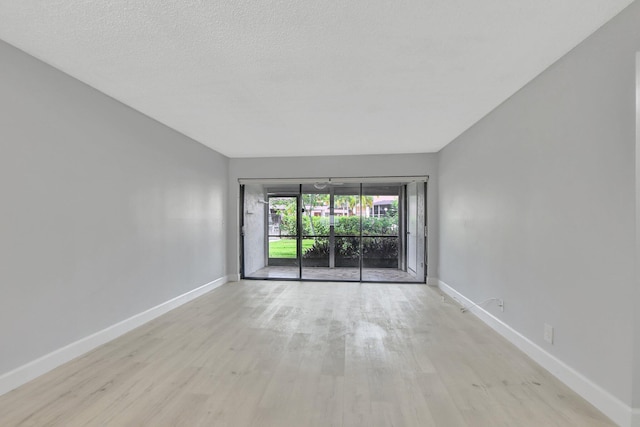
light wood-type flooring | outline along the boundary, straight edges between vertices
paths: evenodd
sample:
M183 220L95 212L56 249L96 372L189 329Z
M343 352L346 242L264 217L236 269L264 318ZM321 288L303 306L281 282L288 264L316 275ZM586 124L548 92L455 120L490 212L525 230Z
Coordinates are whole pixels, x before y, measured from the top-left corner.
M444 426L613 426L603 415L469 313L461 313L458 306L427 285L242 281L225 285L17 389L0 397L0 426L296 426Z

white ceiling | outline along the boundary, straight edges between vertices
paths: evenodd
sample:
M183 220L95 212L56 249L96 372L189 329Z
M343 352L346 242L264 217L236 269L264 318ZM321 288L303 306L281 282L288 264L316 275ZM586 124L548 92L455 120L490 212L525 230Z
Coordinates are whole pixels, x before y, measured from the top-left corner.
M633 1L629 0L345 0L341 1L281 0L184 0L180 1L124 0L0 0L0 38L157 120L230 157L436 152L443 147Z

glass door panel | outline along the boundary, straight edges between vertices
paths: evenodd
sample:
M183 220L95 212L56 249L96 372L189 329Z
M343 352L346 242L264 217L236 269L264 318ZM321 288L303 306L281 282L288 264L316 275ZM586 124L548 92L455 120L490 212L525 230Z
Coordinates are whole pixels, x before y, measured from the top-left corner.
M298 211L298 196L290 196L268 195L268 222L267 234L268 246L268 262L269 278L299 278L298 221L297 217Z
M302 252L302 278L324 280L329 272L332 249L330 231L331 199L330 188L329 184L316 184L314 185L302 185L301 202L302 200L301 214L303 251Z
M363 186L363 199L371 208L367 215L363 219L363 280L370 281L412 281L413 277L402 271L402 242L400 234L401 224L401 196L403 192L403 186L399 184L370 184Z
M363 203L360 193L360 185L336 185L334 188L334 225L333 229L334 233L334 266L346 280L360 280L361 228L363 213L367 213L370 207Z

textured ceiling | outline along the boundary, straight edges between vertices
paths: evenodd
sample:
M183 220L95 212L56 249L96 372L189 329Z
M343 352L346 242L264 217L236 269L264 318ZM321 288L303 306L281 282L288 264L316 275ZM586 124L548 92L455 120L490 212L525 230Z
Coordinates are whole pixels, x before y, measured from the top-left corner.
M444 146L632 2L628 0L414 0L392 1L370 0L333 1L289 0L185 0L181 1L121 0L0 0L0 38L132 107L230 157L435 152Z

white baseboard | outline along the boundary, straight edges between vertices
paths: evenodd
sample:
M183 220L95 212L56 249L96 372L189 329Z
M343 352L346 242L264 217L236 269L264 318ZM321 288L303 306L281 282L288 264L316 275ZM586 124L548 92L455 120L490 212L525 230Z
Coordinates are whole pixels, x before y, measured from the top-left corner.
M0 375L0 395L4 394L61 365L146 323L224 284L229 281L229 276L225 276L158 305L63 347L4 374Z
M227 275L227 280L230 282L236 282L241 280L241 278L240 274L229 274L231 275Z
M640 427L640 408L632 408L592 381L524 336L496 317L479 306L475 306L468 310L513 344L561 381L597 408L617 424L623 427ZM470 306L475 303L442 281L438 280L439 289L465 306Z
M427 285L436 287L439 286L439 281L437 278L429 277L427 279Z

